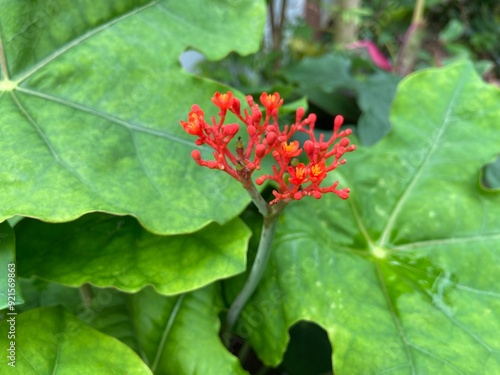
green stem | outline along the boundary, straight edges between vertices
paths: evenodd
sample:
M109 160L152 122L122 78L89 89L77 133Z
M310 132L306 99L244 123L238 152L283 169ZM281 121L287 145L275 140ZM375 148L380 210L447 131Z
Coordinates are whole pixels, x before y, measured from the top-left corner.
M84 306L87 310L91 307L92 303L92 291L90 285L91 284L85 283L81 285L79 289L81 298Z
M254 292L260 281L266 268L271 252L271 247L275 232L279 215L284 206L285 205L279 205L273 206L271 210L266 202L268 214L264 216L264 220L259 244L256 256L249 275L242 289L230 307L226 317L225 332L227 333L232 329L245 305ZM229 345L227 341L225 345Z
M394 71L401 76L405 76L411 72L417 60L418 54L424 34L424 25L423 14L425 6L425 0L417 0L415 6L412 18L412 23L406 33L396 60Z
M262 196L258 191L255 186L251 180L248 180L248 183L243 183L244 188L245 188L252 199L252 200L257 207L260 213L265 217L269 215L270 213L270 209L268 204Z
M425 0L417 0L416 3L413 14L412 19L412 24L420 24L423 20L423 13L425 5Z

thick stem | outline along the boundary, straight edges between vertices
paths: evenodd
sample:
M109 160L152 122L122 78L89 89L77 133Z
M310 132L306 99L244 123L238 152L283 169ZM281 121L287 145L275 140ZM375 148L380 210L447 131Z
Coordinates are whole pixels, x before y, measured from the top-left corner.
M417 0L416 3L412 17L412 23L415 24L419 24L423 22L423 13L425 5L425 0Z
M406 33L401 47L396 60L395 69L394 69L397 74L404 76L411 72L417 60L418 54L424 34L424 28L425 24L423 20L423 15L425 4L425 0L417 0L414 10L411 24Z
M245 188L252 199L252 200L257 207L260 213L265 217L269 215L270 213L270 209L268 204L262 196L258 191L252 181L249 178L248 183L243 183L244 188Z
M354 17L353 10L360 8L360 0L339 0L339 11L335 21L335 42L342 45L347 44L354 42L357 38L357 23Z
M283 207L284 206L275 206L271 209L269 214L264 217L263 225L259 244L256 256L249 275L242 289L232 304L228 312L226 317L225 332L228 333L234 326L243 308L256 289L265 271L271 252L271 247L275 232L279 215ZM228 346L228 339L225 344Z

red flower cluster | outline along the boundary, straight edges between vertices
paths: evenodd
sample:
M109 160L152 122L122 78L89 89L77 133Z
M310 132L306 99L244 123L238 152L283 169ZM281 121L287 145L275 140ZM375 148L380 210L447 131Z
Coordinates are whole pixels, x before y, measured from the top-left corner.
M214 149L214 160L202 160L200 150L192 150L192 157L199 165L224 171L242 183L247 189L252 182L251 175L256 169L260 169L261 160L270 153L278 165L272 165L273 174L267 174L257 178L256 183L260 185L266 180L274 180L278 185L278 190L273 191L275 198L270 204L281 201L299 200L306 195L320 198L323 193L331 192L346 200L350 192L348 188L337 190L338 181L327 187L319 186L330 172L346 162L341 156L356 149L355 145L350 145L347 136L352 133L350 129L340 131L343 120L343 116L337 116L334 120L333 134L326 142L322 133L317 140L314 131L316 117L313 113L304 119L305 111L302 107L297 110L295 123L286 126L281 130L278 124L278 109L283 102L278 93L271 94L263 93L259 99L265 109L265 117L251 96L246 97L250 110L245 109L242 114L240 107L240 101L230 92L223 94L216 92L211 101L219 108L219 122L213 116L210 124L205 121L203 112L198 105L193 105L188 115L188 121L180 121L181 125L187 133L197 136L196 145L206 144ZM238 136L235 153L228 150L228 145L240 129L238 124L224 124L228 109L245 125L249 138L246 147ZM290 139L297 132L304 132L310 137L301 149L298 141ZM309 160L307 164L299 162L297 158L304 150ZM339 143L333 143L339 138Z

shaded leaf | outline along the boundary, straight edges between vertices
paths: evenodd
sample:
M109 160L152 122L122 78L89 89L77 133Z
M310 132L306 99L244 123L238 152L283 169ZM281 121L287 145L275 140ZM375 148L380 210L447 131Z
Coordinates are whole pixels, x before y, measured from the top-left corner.
M44 279L72 286L79 286L87 282L103 287L110 286L129 292L135 292L147 285L153 285L160 293L170 295L196 289L213 281L240 273L245 270L245 255L250 232L239 219L235 219L223 226L214 223L199 231L189 235L161 236L147 232L132 217L119 217L103 214L91 214L70 223L49 224L31 219L25 219L16 226L18 237L18 253L19 275L25 277L37 276Z
M325 328L332 343L334 372L360 374L368 373L419 374L500 374L500 291L497 277L500 272L500 193L483 191L478 184L481 167L494 160L500 149L498 122L500 118L500 90L481 81L471 64L456 64L442 69L431 69L411 75L400 84L391 112L392 130L374 147L361 147L347 158L348 162L338 175L342 185L353 189L348 202L324 196L320 201L304 200L290 205L284 212L274 244L274 252L262 284L245 310L236 333L248 339L261 358L268 364L280 363L288 339L286 330L301 319L313 321Z
M232 356L224 347L218 335L220 324L218 314L223 306L220 295L220 291L216 283L197 291L175 297L166 297L159 295L151 288L147 288L131 297L131 318L135 328L139 344L147 361L157 374L192 374L197 373L210 375L229 374L246 374L236 357Z
M25 308L30 309L40 306L52 306L58 303L62 303L83 322L107 335L115 337L129 346L153 369L155 374L192 374L198 371L203 374L247 374L241 368L237 359L225 349L218 336L220 325L218 314L224 308L218 285L212 284L200 290L178 296L168 297L156 293L152 287L148 287L135 294L124 293L112 288L98 288L90 286L79 289L35 279L31 280L21 279L30 306L20 306L20 312Z
M71 314L62 308L52 307L45 307L26 312L16 317L15 358L15 367L8 373L15 373L24 375L65 374L138 374L153 374L149 369L131 349L119 341L103 334L91 328L84 324ZM10 343L7 337L9 322L4 320L0 325L1 343L3 348L9 348Z
M220 59L232 50L245 55L258 49L265 19L264 1L177 1L125 0L106 2L55 0L40 2L17 2L0 0L0 29L0 126L3 130L0 142L0 159L10 161L0 166L1 201L0 221L15 215L28 216L54 222L73 220L85 213L95 211L134 215L151 231L168 234L193 232L213 221L225 223L238 214L250 200L243 190L227 176L199 168L189 157L194 143L179 125L179 119L185 119L192 103L207 107L213 92L227 88L192 76L183 70L178 62L179 55L188 47L197 49L211 59ZM220 206L219 199L222 195L228 204ZM210 150L203 148L202 153L209 157Z
M396 90L397 85L401 78L396 75L379 71L379 72L369 76L355 83L356 90L358 94L358 104L362 111L362 113L358 121L358 128L357 132L360 142L364 145L372 145L381 139L387 132L390 128L389 113L390 109Z
M0 223L0 310L9 307L9 311L14 311L16 305L24 303L17 277L17 272L15 246L15 235L9 223L5 221L6 222Z
M353 77L350 72L351 66L351 61L346 57L339 54L330 53L319 57L311 57L305 58L295 66L289 68L284 71L284 75L289 81L297 83L302 94L308 97L309 101L328 113L332 115L352 113L356 113L357 109L352 100L338 90L343 88L347 88L352 85Z
M495 160L497 161L490 164L485 167L484 176L484 178L488 188L495 189L500 189L500 157Z

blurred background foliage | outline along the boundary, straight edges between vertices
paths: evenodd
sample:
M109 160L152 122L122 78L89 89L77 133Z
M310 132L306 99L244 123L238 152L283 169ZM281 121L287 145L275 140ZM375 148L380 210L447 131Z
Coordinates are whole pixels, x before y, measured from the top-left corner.
M200 60L191 70L201 75L225 83L246 93L256 95L264 91L278 91L289 102L305 97L312 112L319 113L319 126L330 127L332 117L341 112L349 124L355 125L361 143L367 145L375 144L390 128L388 117L390 106L396 87L402 76L422 68L443 66L460 59L472 60L483 79L498 85L500 61L500 2L493 0L470 2L459 0L397 1L385 0L361 1L269 0L266 36L259 51L253 55L243 56L231 54L221 61ZM422 7L421 23L423 32L417 44L406 41L405 35L415 23L415 12L419 2ZM403 54L417 54L406 74L401 74L397 69L398 59L404 60ZM339 36L339 28L350 32Z
M353 129L362 145L372 145L381 139L390 128L389 111L399 82L407 73L429 67L440 67L462 59L472 60L479 74L488 82L500 86L500 1L432 0L424 1L402 0L306 1L268 0L267 32L259 52L249 56L229 55L221 61L214 62L203 59L193 68L193 72L227 84L255 97L263 91L278 91L285 99L285 103L300 100L306 101L309 111L318 114L317 126L323 131L330 128L335 115L342 114ZM320 374L330 373L330 347L324 331L314 324L302 323L290 330L291 341L280 370L266 370L267 375L273 373L306 374L301 366ZM496 162L484 167L482 182L486 188L500 189L500 157ZM406 52L416 54L409 71L402 73L397 71L398 59L403 59ZM422 31L416 44L408 42L406 34L418 21ZM243 349L248 367L257 359ZM415 14L417 6L421 6L421 18L416 20ZM281 117L285 122L294 121L284 113ZM366 48L352 48L356 43Z
M488 82L500 86L500 2L493 0L474 2L459 0L396 1L392 0L268 0L268 15L266 36L259 51L253 55L243 56L232 53L221 61L213 62L202 58L190 69L195 73L227 84L255 97L263 91L278 91L287 102L306 99L310 111L318 114L318 128L330 129L333 117L340 113L353 128L361 144L372 145L382 138L390 128L389 111L398 83L405 74L428 67L440 67L462 59L472 60L479 74ZM486 167L483 183L486 187L499 188L500 158L497 162ZM420 22L422 31L416 43L408 42L406 35L415 23L415 11L421 6ZM397 70L398 60L404 60L405 55L414 53L415 57L404 74ZM284 122L292 119L282 116Z

